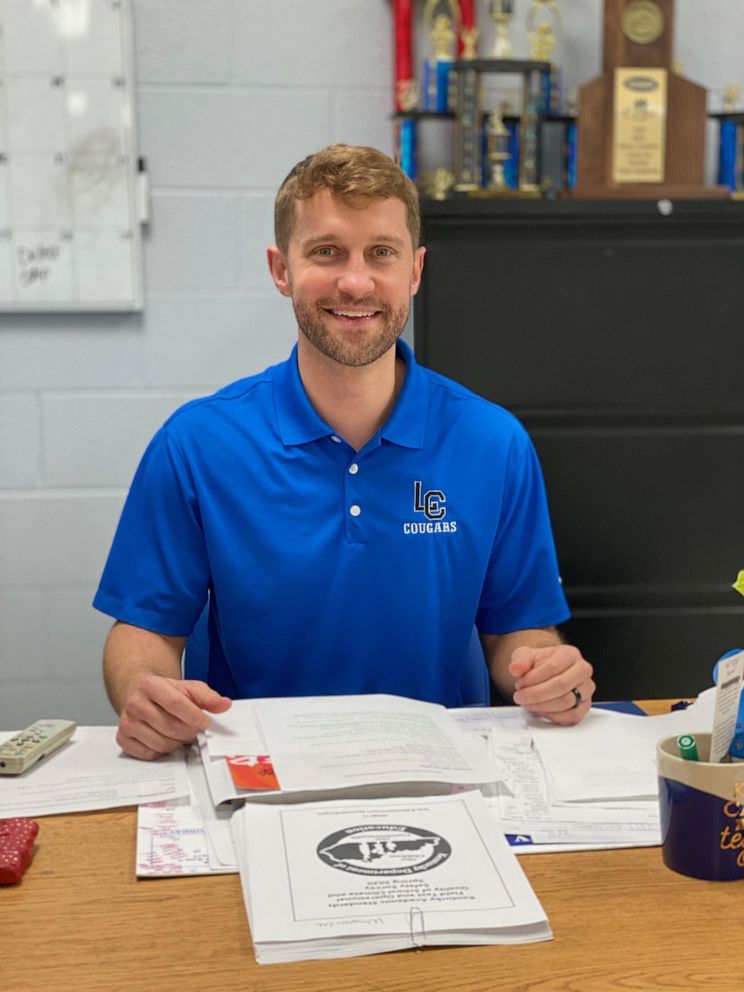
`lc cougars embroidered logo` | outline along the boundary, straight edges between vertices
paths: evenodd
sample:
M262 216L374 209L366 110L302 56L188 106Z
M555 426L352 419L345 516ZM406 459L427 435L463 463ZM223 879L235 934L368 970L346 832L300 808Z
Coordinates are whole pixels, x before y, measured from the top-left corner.
M446 507L442 504L446 503L446 495L440 490L429 490L423 493L423 487L421 481L414 481L414 511L419 512L423 512L428 520L442 520L446 515Z
M452 533L457 531L457 521L445 520L447 514L446 497L443 491L438 489L424 490L422 482L417 480L414 484L413 508L415 513L423 514L424 520L409 521L403 523L403 534L419 534Z

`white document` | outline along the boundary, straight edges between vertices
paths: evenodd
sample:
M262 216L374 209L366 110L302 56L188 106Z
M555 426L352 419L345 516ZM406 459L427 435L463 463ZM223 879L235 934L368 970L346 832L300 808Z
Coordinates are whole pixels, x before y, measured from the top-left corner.
M646 801L616 803L600 802L571 803L562 805L551 803L543 762L533 745L528 716L520 708L494 708L490 709L450 711L462 727L481 739L492 755L503 762L503 782L486 792L487 803L499 827L514 845L517 853L549 845L575 850L600 847L656 845L660 843L659 806L656 798ZM574 753L573 760L580 763L582 756Z
M591 843L583 841L572 842L536 843L528 836L517 839L511 850L518 856L541 854L568 853L582 851L594 851L624 849L630 849L640 847L659 846L659 839L652 842L641 842L637 841L627 842ZM520 843L520 839L525 843Z
M186 797L190 794L183 750L153 762L143 761L125 755L115 741L116 727L92 727L78 726L70 740L59 750L20 776L0 776L0 817L35 816L112 808ZM11 733L0 734L0 741L12 737Z
M170 877L230 873L236 873L238 869L229 821L232 810L215 810L209 792L202 763L196 745L185 751L190 791L189 798L163 803L143 804L138 807L136 858L136 873L138 877Z
M234 701L227 728L222 717L213 719L208 733L200 740L207 776L216 804L229 799L316 799L366 791L367 795L427 793L446 790L454 785L475 785L498 780L500 767L461 729L443 706L385 694L376 695L278 698ZM271 760L280 786L280 793L245 793L233 788L224 760L215 756L234 753L238 741L261 743Z
M212 850L202 817L197 807L190 805L162 804L139 805L138 811L137 834L136 873L138 877L166 877L211 874L237 871L235 867L221 866Z
M720 763L728 752L735 733L744 669L744 651L718 662L718 675L714 701L714 715L709 762Z
M361 955L429 945L513 943L548 939L552 936L544 911L510 849L490 817L481 793L473 791L451 796L270 806L247 804L235 813L232 821L240 865L241 880L258 963Z
M692 707L661 716L636 716L593 708L580 723L571 727L562 727L535 718L528 721L533 740L555 792L553 798L567 802L577 802L626 799L652 799L657 797L656 744L659 739L672 734L710 729L708 709Z
M210 725L204 736L210 757L243 755L250 756L268 755L268 746L259 726L256 708L253 700L235 700L229 710L222 714L210 716Z
M198 809L207 837L211 855L211 865L217 870L237 871L237 861L230 826L230 817L233 811L231 806L219 809L215 807L209 789L204 766L197 745L193 745L187 752L187 768L191 790L191 804Z
M443 706L382 694L367 696L338 696L281 700L264 700L257 713L282 791L299 791L312 783L314 788L333 789L359 785L407 781L467 784L477 784L494 780L494 767L452 720Z
M573 813L563 810L560 816L558 807L548 807L549 812L545 819L510 819L503 816L495 800L488 799L489 806L500 829L510 837L527 836L533 844L570 843L574 845L601 846L606 848L614 846L653 846L661 843L658 800L649 801L644 810L610 810L601 804L573 804L575 808Z
M504 793L517 794L525 784L525 775L529 767L534 764L541 768L540 759L535 752L526 712L519 707L503 707L485 708L451 709L451 715L458 725L485 749L487 754L500 770L499 782L492 788L484 791L486 795L499 795Z

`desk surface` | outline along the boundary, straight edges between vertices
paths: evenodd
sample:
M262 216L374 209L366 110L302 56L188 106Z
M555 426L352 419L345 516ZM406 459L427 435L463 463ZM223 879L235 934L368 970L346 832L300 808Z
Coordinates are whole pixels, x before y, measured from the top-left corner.
M0 889L0 987L6 992L205 992L220 988L237 992L490 992L573 992L681 990L744 991L743 884L699 882L673 873L663 865L659 848L523 856L520 861L545 909L554 933L553 941L521 946L437 948L331 961L259 966L255 963L237 875L140 880L134 878L136 810L128 809L41 818L37 848L32 865L20 885Z

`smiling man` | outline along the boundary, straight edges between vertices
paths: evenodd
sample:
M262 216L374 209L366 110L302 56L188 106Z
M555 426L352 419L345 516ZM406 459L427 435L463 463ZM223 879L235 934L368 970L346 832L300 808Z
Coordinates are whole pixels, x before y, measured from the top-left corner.
M134 478L94 604L116 619L103 653L107 692L120 714L118 742L131 755L148 759L170 752L208 725L208 714L225 711L234 697L387 692L456 706L473 701L466 696L471 635L476 626L493 682L501 694L557 723L574 724L588 712L594 690L591 667L576 648L563 644L554 626L567 618L539 466L529 438L511 414L421 366L400 338L424 265L416 190L394 162L375 149L333 145L297 164L279 189L275 207L275 245L267 250L270 273L279 292L291 299L298 328L298 344L287 361L186 405L172 415L150 444ZM206 603L209 611L209 658L206 682L181 678L181 655Z

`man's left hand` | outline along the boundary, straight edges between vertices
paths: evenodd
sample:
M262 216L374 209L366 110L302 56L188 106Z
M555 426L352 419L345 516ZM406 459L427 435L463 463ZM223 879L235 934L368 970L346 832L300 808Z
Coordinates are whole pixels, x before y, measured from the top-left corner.
M557 724L570 725L578 723L589 711L596 686L592 678L593 668L582 656L578 649L569 645L559 644L545 647L520 646L513 651L509 665L509 672L515 679L514 702L533 713L544 717Z

